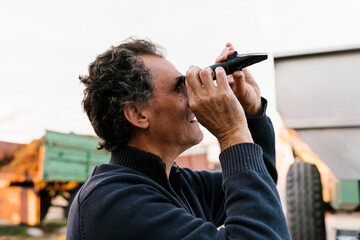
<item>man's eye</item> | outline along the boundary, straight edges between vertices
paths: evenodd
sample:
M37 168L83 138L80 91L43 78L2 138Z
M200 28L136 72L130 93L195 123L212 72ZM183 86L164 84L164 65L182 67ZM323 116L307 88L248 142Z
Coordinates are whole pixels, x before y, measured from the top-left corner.
M179 81L176 86L176 90L181 90L185 88L185 85L183 81Z

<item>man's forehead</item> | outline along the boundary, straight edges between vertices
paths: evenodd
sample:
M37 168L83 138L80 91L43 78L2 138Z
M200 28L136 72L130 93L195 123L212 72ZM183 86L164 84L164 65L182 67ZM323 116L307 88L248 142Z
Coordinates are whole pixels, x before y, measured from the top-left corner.
M166 79L168 81L173 78L177 78L181 74L171 62L164 58L156 56L150 55L140 55L139 58L140 56L143 60L145 65L145 67L150 68L153 72L155 76L155 78Z

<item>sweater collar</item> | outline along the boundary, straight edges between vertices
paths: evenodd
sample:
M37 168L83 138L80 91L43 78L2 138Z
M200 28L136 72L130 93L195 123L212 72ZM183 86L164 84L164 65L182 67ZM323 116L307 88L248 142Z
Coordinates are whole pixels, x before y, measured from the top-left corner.
M165 165L162 159L158 156L152 153L140 150L136 148L128 146L124 146L115 151L111 153L110 164L118 165L127 167L133 169L142 173L146 175L159 183L167 182L166 169Z

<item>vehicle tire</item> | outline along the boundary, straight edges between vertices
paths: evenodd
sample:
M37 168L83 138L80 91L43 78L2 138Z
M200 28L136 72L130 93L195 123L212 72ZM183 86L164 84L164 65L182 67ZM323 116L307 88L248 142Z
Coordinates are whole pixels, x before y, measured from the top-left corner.
M306 163L299 159L295 163L290 166L287 176L286 183L286 193L287 215L287 219L292 239L295 240L326 240L325 220L324 213L325 207L322 196L322 188L320 174L316 166L312 164Z

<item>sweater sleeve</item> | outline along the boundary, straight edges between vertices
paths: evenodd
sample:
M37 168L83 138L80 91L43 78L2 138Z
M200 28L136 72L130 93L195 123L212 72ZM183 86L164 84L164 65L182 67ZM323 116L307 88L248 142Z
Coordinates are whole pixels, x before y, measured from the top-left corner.
M195 189L195 192L186 195L191 200L193 195L197 195L198 200L201 202L201 206L204 210L205 216L201 216L208 221L213 222L216 226L223 225L225 218L224 206L225 200L225 196L222 189L222 179L221 172L211 172L201 171L197 172L187 171L182 175L186 178L185 184L192 185L186 189ZM262 98L263 111L261 115L257 117L249 117L247 118L249 129L256 144L258 144L263 150L263 154L262 158L266 168L274 182L276 185L277 179L277 173L275 165L275 139L274 132L270 118L266 117L267 99ZM226 171L230 171L231 167L228 167Z
M246 143L235 145L223 151L220 156L220 159L223 171L223 186L226 201L225 206L226 217L225 224L225 228L228 233L229 239L290 239L290 236L278 193L274 182L267 171L263 158L263 152L260 146L256 144Z
M254 141L257 144L263 149L263 159L267 170L275 183L277 183L277 174L275 158L275 136L273 126L270 118L266 115L267 101L266 99L262 98L263 112L260 116L256 117L247 117L248 126Z
M192 178L195 182L196 192L203 208L208 211L203 211L208 214L205 218L216 225L221 221L225 221L225 230L228 234L228 239L290 239L288 228L283 212L279 196L275 185L277 180L277 173L275 165L275 139L273 127L270 119L266 115L267 100L262 99L263 105L263 113L258 117L247 118L250 131L256 144L238 144L227 149L221 153L220 158L222 168L223 182L222 180L223 192L220 188L220 182L216 173L196 172Z

